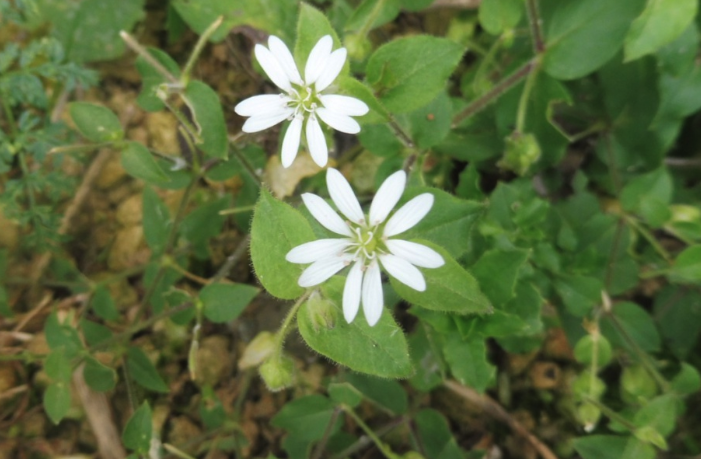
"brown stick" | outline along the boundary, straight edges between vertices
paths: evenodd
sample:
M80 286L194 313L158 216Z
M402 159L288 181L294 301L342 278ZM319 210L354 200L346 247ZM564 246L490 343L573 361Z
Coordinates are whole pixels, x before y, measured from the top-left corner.
M528 441L538 452L543 459L558 459L556 455L543 443L531 433L520 423L516 420L497 402L486 395L479 394L478 392L453 380L447 380L442 384L451 391L464 398L471 403L478 406L491 416L507 424L515 433Z
M91 389L86 383L83 376L83 372L84 364L80 364L73 373L73 382L75 390L82 404L88 419L89 424L97 442L99 452L102 459L124 459L126 456L126 452L122 446L120 434L112 418L111 409L106 396Z

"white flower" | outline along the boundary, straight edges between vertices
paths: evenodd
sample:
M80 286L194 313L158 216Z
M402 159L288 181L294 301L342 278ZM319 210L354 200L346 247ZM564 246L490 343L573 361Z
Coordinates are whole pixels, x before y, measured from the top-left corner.
M388 219L390 213L399 200L405 188L407 177L405 171L398 171L386 179L379 189L371 204L368 218L363 212L349 184L338 170L330 168L327 172L327 187L334 203L347 220L343 220L323 198L310 193L303 194L302 199L313 217L327 229L344 237L312 241L293 248L285 257L288 262L303 264L311 263L300 276L298 284L303 287L312 287L325 281L346 266L353 264L348 274L343 293L343 310L345 319L349 323L355 319L362 299L364 314L369 325L374 327L383 312L383 294L381 280L380 265L397 280L418 291L425 291L426 283L423 275L416 267L437 268L445 264L442 256L431 248L413 242L392 238L415 226L431 209L434 199L433 194L425 193L415 197L405 204Z
M329 34L319 40L310 53L304 71L304 80L300 75L292 55L282 40L275 36L269 36L268 48L259 44L255 46L255 56L268 77L284 92L278 95L259 95L248 98L236 105L235 112L240 115L250 117L244 124L242 130L248 133L257 132L273 126L287 119L291 121L283 140L281 158L284 167L289 167L297 155L302 131L304 126L309 151L314 161L322 168L327 164L328 150L324 136L317 117L333 128L344 133L357 134L360 130L360 125L350 116L363 116L370 110L365 103L353 97L323 93L337 77L344 65L347 53L345 48L340 48L332 52L333 40Z

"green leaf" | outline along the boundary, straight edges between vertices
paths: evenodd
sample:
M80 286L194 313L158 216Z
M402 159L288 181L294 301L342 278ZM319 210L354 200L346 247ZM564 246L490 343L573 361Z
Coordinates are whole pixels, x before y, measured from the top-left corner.
M670 279L677 282L682 282L701 283L701 244L688 247L679 254L676 259L672 268L670 269L669 274Z
M122 441L125 447L138 453L147 454L150 450L153 433L152 412L148 403L145 401L133 414L125 426L122 436Z
M701 376L696 368L686 363L682 362L680 372L672 379L671 384L673 391L682 396L689 395L697 392L701 387Z
M452 103L446 92L440 92L436 98L427 105L416 110L406 115L409 126L409 131L412 139L417 146L422 149L427 149L443 141L449 132L452 122Z
M215 158L226 159L228 155L228 134L223 112L218 94L209 86L200 81L190 81L183 94L183 98L193 114L193 121L202 141L196 145L207 155Z
M333 39L333 50L343 46L340 40L325 14L320 11L316 8L304 2L300 2L300 7L296 30L297 32L297 38L294 49L294 55L297 65L301 72L305 67L307 60L309 54L320 38L326 35L330 35ZM344 64L345 70L341 74L348 74L348 64Z
M46 373L53 381L60 382L70 383L72 372L71 360L68 358L64 349L60 348L49 353L44 363L44 369Z
M161 377L152 363L143 351L135 347L130 347L127 352L127 366L131 376L137 383L146 388L158 392L166 393L169 391L168 387Z
M364 148L371 152L373 155L385 158L397 157L404 148L403 144L398 140L396 136L386 124L379 124L375 125L364 126L358 135L358 139Z
M169 181L168 177L160 167L147 148L139 142L130 141L122 151L121 160L121 164L127 173L148 183L154 185L159 185Z
M386 123L389 119L389 115L386 109L374 95L369 87L352 77L342 75L337 78L335 83L338 87L338 93L354 97L361 100L367 104L370 110L367 114L360 117L354 117L361 125L369 125L382 123Z
M674 431L677 415L677 408L679 400L677 394L666 394L654 398L636 412L632 422L638 427L652 427L660 434L665 437L669 435Z
M428 215L414 227L401 235L400 239L418 238L425 239L443 247L455 258L459 258L470 250L470 236L473 226L484 213L486 207L481 203L460 199L436 188L422 187L411 187L406 190L400 202L408 201L414 197L427 192L433 195L434 202Z
M112 332L108 327L86 319L80 319L80 326L86 341L89 346L93 346L102 342L112 337Z
M400 12L401 4L401 0L385 0L378 2L375 0L363 0L356 8L344 27L345 31L364 31L366 34L371 30L394 20Z
M171 4L186 23L195 31L201 35L219 16L223 16L224 20L222 24L211 37L211 41L218 42L224 39L235 26L244 25L288 39L292 38L298 2L294 0L263 0L242 2L238 0L173 0Z
M151 187L145 186L143 193L143 214L142 223L146 242L155 254L161 254L165 247L169 235L171 223L170 215L168 209L165 204Z
M475 278L463 268L441 247L424 240L413 240L413 241L427 246L439 252L445 261L444 266L434 269L420 269L426 281L426 290L422 293L409 287L390 276L392 286L399 296L408 302L428 309L462 314L491 312L491 305L488 299L483 295Z
M630 61L654 52L663 46L672 42L683 33L687 26L691 24L697 12L698 4L697 0L650 0L641 14L632 23L625 38L625 61Z
M302 305L297 315L297 322L300 333L306 342L312 349L334 361L356 371L386 378L402 378L411 376L413 372L405 336L388 311L384 311L379 321L374 327L370 327L360 313L351 324L345 322L341 308L344 279L336 276L322 286L323 298L332 317L331 327L321 326L315 321L309 309L309 302Z
M408 406L408 398L406 393L400 384L396 381L358 374L349 373L344 378L367 398L382 407L397 415L406 413Z
M381 102L393 113L406 113L421 107L436 97L445 87L447 80L454 70L465 51L463 47L447 39L429 36L413 36L394 40L378 48L370 57L366 69L366 79L375 90Z
M87 102L73 102L69 104L69 112L74 123L79 131L84 137L93 142L109 142L122 140L124 136L124 132L118 118L112 111L105 107Z
M83 369L83 376L89 387L99 392L105 392L114 389L117 380L117 376L115 370L104 365L92 357L87 357L85 361L85 365Z
M590 313L596 305L600 304L604 286L602 281L596 278L583 276L562 276L554 281L553 286L562 300L568 312L577 317L582 317Z
M671 202L673 190L672 178L665 167L661 167L651 172L635 177L622 189L620 200L624 209L628 211L640 214L653 227L659 227L669 220L671 214L669 208Z
M91 305L95 313L102 319L113 321L119 319L120 316L115 304L108 289L104 285L99 285L95 290L91 300Z
M68 412L71 404L71 399L70 382L58 381L49 384L44 393L43 402L44 409L51 420L54 424L58 424Z
M633 19L640 13L645 0L612 1L608 0L593 0L571 1L549 0L541 3L541 10L545 15L546 50L542 66L546 72L557 79L568 80L582 77L594 71L615 55L622 46L625 35Z
M261 283L268 292L274 296L284 299L294 299L302 295L305 290L296 283L304 268L302 265L290 263L285 260L285 256L292 248L315 239L314 234L308 222L297 210L273 197L268 190L262 189L259 200L255 209L251 229L251 256L256 274Z
M160 85L164 83L169 83L166 78L141 56L139 56L136 61L135 66L142 78L142 88L137 98L137 104L143 109L150 112L160 111L165 108L163 101L156 95ZM148 53L176 78L180 78L180 69L177 63L166 53L156 48L147 48Z
M516 0L483 0L479 7L479 13L478 15L480 23L487 32L493 35L498 35L513 28L517 25L521 18L523 10L523 2Z
M443 354L448 364L453 375L457 379L463 384L471 387L481 393L485 391L494 377L495 373L495 367L487 360L487 352L485 340L480 336L474 336L464 341L456 332L445 337L443 348Z
M637 438L632 437L626 442L626 446L623 452L619 458L622 459L655 459L657 455L654 447L647 443Z
M328 392L331 399L340 404L344 404L352 408L358 406L362 400L362 395L354 386L346 382L341 383L331 383L328 388Z
M47 318L44 329L45 336L50 349L55 350L60 348L64 349L68 358L73 358L83 347L80 339L75 328L59 322L56 312L52 312Z
M259 289L250 285L240 284L211 284L206 286L200 291L199 298L202 302L204 306L204 314L210 321L218 323L231 321L238 317L258 293Z
M313 394L297 398L285 404L282 408L271 420L271 425L275 427L282 428L288 431L290 435L306 440L318 440L322 438L327 427L331 421L336 404L327 398L317 394Z
M434 459L461 459L465 457L452 434L450 426L444 416L438 411L431 409L423 409L415 415L415 420L417 431L419 437L427 458Z
M519 271L529 256L529 252L524 250L491 250L484 253L482 257L472 266L471 270L478 282L480 288L493 304L498 305L506 303L509 299L513 297L517 278Z
M621 459L629 437L625 437L609 435L590 435L577 438L573 441L573 448L581 455L582 459Z
M654 322L649 313L636 304L629 302L622 302L613 306L613 316L629 337L643 350L649 352L656 352L660 350L660 338ZM610 322L612 319L605 318L602 324L604 333L613 344L629 348L628 343L614 325Z
M119 32L123 30L131 30L134 25L144 17L144 0L124 0L119 3L119 7L115 8L113 4L99 0L85 0L78 2L69 2L49 0L39 0L33 7L45 21L51 24L53 28L52 35L59 39L67 51L67 58L73 62L85 62L111 60L121 56L125 49L125 45L119 36Z
M202 244L203 245L211 238L219 235L226 220L226 216L219 213L231 206L231 200L227 195L212 202L200 205L185 217L180 225L179 230L186 239L196 245Z

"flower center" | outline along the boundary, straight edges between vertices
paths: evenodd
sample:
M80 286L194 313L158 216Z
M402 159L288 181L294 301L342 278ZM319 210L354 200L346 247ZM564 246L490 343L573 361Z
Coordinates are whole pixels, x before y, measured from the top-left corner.
M365 265L368 260L372 260L379 254L387 252L381 238L377 231L377 227L353 226L352 230L354 234L354 240L350 248L349 253L353 253L353 258Z
M321 103L313 86L301 85L293 84L293 88L289 94L291 100L288 102L288 106L295 109L294 117L299 114L312 113L316 110L317 107L321 106Z

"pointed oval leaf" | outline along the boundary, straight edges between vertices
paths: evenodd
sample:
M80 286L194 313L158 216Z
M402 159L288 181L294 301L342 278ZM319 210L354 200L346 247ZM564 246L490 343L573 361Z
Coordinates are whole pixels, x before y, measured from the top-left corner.
M193 115L195 125L203 141L197 146L207 155L215 158L226 159L228 155L228 134L223 112L218 94L209 86L200 81L191 81L185 90L183 96Z
M104 365L92 357L87 357L85 363L83 370L83 376L89 387L99 392L105 392L113 389L116 385L117 377L115 370Z
M241 284L211 284L204 287L198 296L204 307L204 314L210 321L218 323L231 321L238 317L258 293L259 289L249 285Z
M169 391L168 387L161 377L152 363L142 350L134 347L129 347L127 354L127 365L131 375L137 383L146 388L158 392L166 393Z
M73 121L81 134L89 140L95 142L108 142L121 140L124 136L124 132L117 116L108 108L98 105L86 102L74 102L69 104L69 112Z
M70 383L62 381L58 381L50 384L44 393L43 401L44 409L51 420L54 424L58 424L65 416L71 404L71 398Z
M152 414L149 404L145 401L139 409L135 411L127 423L122 436L122 440L125 446L130 449L142 454L146 454L149 452L153 433Z
M169 178L160 167L154 158L145 146L138 142L131 141L126 144L121 156L121 164L128 174L133 176L153 185L159 185L168 182Z

